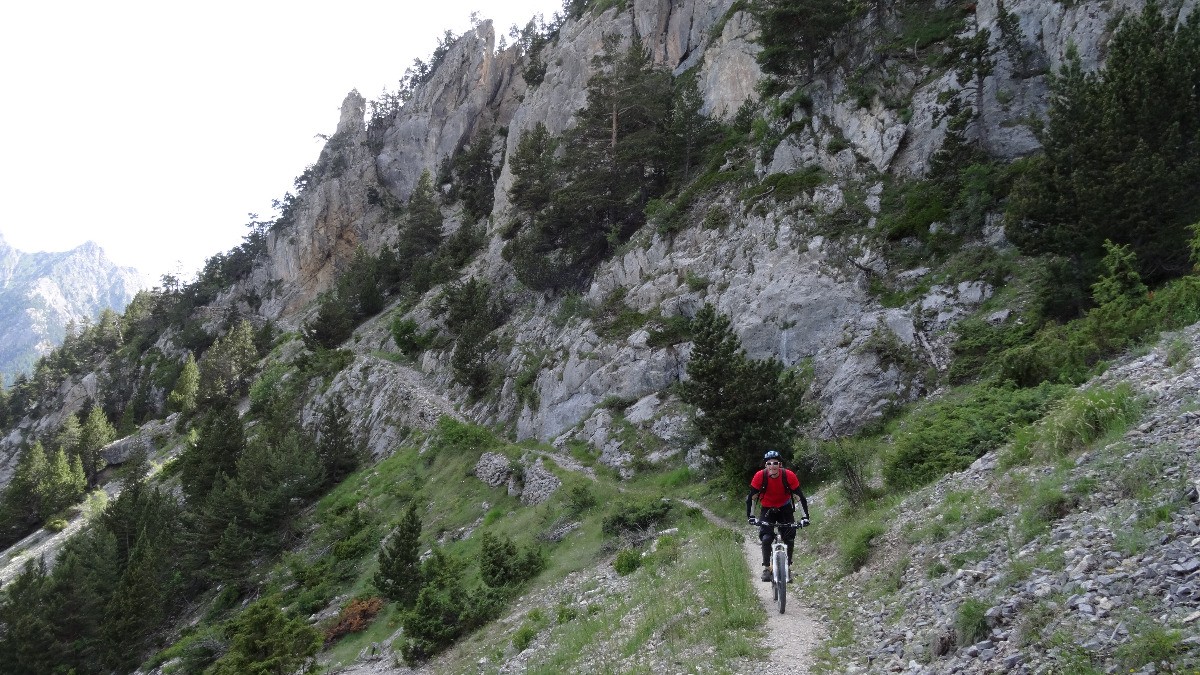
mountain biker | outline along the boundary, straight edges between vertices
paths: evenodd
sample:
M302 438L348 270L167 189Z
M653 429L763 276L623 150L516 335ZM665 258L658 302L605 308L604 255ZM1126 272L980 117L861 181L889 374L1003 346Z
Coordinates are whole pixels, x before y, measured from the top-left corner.
M800 488L799 480L793 471L783 468L781 454L774 450L770 450L764 454L765 469L756 472L750 483L750 491L746 499L746 512L749 524L759 524L759 536L762 548L762 581L771 581L770 553L775 536L773 525L782 523L795 524L795 508L792 498L793 494L799 497L804 514L799 523L801 527L809 525L809 511L806 498ZM790 571L796 528L782 528L782 538L786 546ZM760 517L756 520L752 514L752 505L756 497L760 503Z

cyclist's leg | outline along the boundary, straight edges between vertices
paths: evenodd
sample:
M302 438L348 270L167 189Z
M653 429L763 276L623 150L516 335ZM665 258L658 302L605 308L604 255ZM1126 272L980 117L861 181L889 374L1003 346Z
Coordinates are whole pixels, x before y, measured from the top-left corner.
M770 566L771 552L775 536L773 527L767 523L771 522L771 515L765 508L760 514L760 520L759 535L761 546L761 552L762 566L765 568Z

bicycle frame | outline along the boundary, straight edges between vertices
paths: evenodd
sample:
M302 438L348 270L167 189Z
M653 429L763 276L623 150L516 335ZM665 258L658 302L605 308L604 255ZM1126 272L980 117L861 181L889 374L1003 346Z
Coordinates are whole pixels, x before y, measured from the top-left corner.
M771 527L775 534L771 555L772 571L772 581L773 599L778 607L780 615L785 612L786 604L786 587L789 575L789 566L787 554L787 546L782 537L784 529L800 529L801 525L797 523L774 523L766 524L759 521L759 526L764 525Z

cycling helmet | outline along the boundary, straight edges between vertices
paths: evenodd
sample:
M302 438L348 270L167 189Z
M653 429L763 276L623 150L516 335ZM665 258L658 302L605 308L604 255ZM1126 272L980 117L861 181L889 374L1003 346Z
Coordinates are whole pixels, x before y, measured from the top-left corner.
M780 453L774 450L769 450L771 451L766 452L763 457L764 461L772 459L781 459Z

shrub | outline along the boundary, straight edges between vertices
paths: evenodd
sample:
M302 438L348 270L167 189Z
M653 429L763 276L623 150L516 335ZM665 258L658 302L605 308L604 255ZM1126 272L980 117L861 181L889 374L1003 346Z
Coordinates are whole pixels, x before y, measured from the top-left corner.
M843 572L850 573L856 571L866 564L869 558L873 541L877 537L886 531L880 523L873 521L852 523L842 530L839 537L839 546Z
M1022 544L1031 540L1046 531L1051 523L1067 515L1075 507L1075 500L1063 491L1060 479L1052 476L1035 484L1025 497L1023 507L1017 522L1017 530Z
M513 646L518 652L523 651L531 644L541 630L547 623L547 619L543 611L539 608L534 608L528 612L523 623L514 634L512 641Z
M1184 635L1180 631L1168 629L1150 620L1143 620L1136 630L1131 631L1130 640L1117 648L1116 655L1123 665L1132 672L1148 664L1169 661L1186 648L1183 644Z
M484 583L493 588L504 588L518 585L536 576L544 566L544 561L537 547L527 547L519 552L513 541L505 535L497 536L489 532L484 532L481 542L480 559L480 572Z
M1142 410L1143 402L1136 396L1128 383L1121 383L1112 389L1093 388L1064 399L1055 409L1036 425L1017 439L1012 450L1014 457L1028 457L1051 460L1082 450L1101 437L1122 431L1135 422Z
M597 500L588 483L575 483L568 488L566 492L566 507L568 514L573 517L581 515L589 510L597 504Z
M355 598L342 609L334 623L327 627L324 632L324 644L328 646L347 634L363 631L367 628L383 608L383 600L377 597Z
M851 438L841 438L822 443L818 447L806 460L813 465L812 469L821 475L828 475L838 480L840 491L852 507L862 506L875 494L869 485L872 463L877 453L877 447L871 440Z
M988 606L983 602L974 598L967 598L959 607L956 613L954 626L957 645L964 646L974 644L988 634L988 628L985 615Z
M637 501L619 501L614 506L614 512L605 517L602 524L602 530L605 535L612 536L618 536L623 533L641 529L645 529L665 519L671 511L672 504L661 499L645 498Z
M624 549L617 554L614 563L614 567L619 576L625 576L634 572L641 567L642 559L640 552L634 549Z
M420 354L431 346L436 336L436 331L421 332L418 324L413 319L397 316L390 325L390 331L394 341L401 352L410 357Z
M1069 390L1063 385L1044 385L1031 389L1017 389L982 385L968 388L961 394L926 404L904 420L894 438L892 450L884 460L883 475L887 484L893 488L906 489L926 484L947 473L964 469L980 456L1003 445L1018 430L1038 420L1049 406Z

